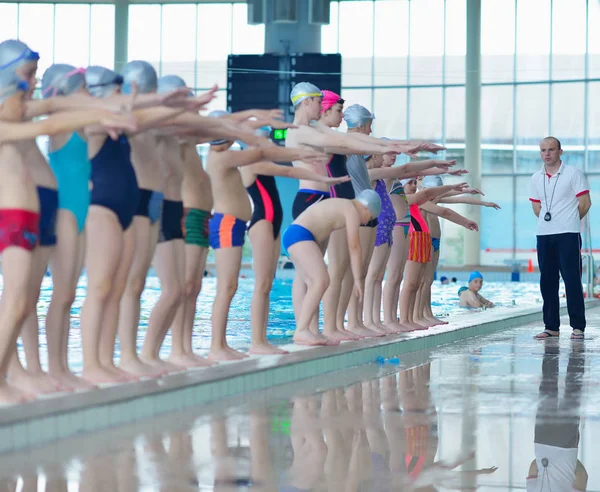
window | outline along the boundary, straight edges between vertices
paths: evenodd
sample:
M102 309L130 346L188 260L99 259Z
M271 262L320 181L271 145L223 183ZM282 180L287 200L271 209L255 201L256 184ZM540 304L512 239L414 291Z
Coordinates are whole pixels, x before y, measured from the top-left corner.
M583 78L585 73L586 29L586 0L553 0L552 21L552 79L568 79Z
M466 0L446 0L445 39L445 77L446 83L465 83L465 78L466 33Z
M114 65L114 54L115 48L114 44L115 28L115 9L114 5L107 5L97 4L91 6L91 18L92 20L90 30L90 59L89 64L103 66L111 69Z
M226 69L227 57L231 52L232 30L231 18L232 14L232 4L198 4L198 21L197 48L198 58L196 79L198 88L207 88L216 83L221 87L226 87Z
M391 138L406 139L407 133L407 115L406 108L408 91L405 89L380 89L374 89L374 106L373 111L376 117L374 121L374 133L378 136L384 136Z
M552 85L552 99L551 104L552 116L550 133L560 139L563 145L584 145L584 127L585 119L584 96L584 83L562 83Z
M513 97L514 87L512 86L486 86L482 87L481 111L482 119L482 141L485 143L502 144L513 144Z
M55 9L55 21L54 58L56 63L66 63L79 67L88 67L90 56L90 5L62 4L56 4Z
M600 2L594 1L588 1L588 36L589 70L589 77L594 78L600 78L600 30L596 27L600 25Z
M409 89L409 114L408 133L410 139L422 139L434 141L441 141L442 137L442 88L419 88L419 89Z
M445 141L449 143L464 142L465 138L465 87L458 87L456 88L447 88L445 96Z
M483 177L481 183L482 189L486 194L484 200L497 203L501 208L501 212L491 208L481 207L480 231L481 247L487 257L486 263L502 263L507 258L509 253L513 248L513 236L512 232L514 227L513 215L514 207L513 195L514 177L497 177Z
M166 3L162 8L161 34L162 38L161 51L160 75L176 74L180 76L190 84L195 86L196 32L197 13L196 5L192 4L171 5Z
M517 80L546 80L549 75L550 33L550 2L546 0L518 0L517 9Z
M161 5L129 5L128 51L128 56L129 60L143 60L152 64L159 72L159 67L161 55Z
M18 4L14 3L0 3L0 31L2 34L2 39L16 39L18 36Z
M518 86L516 104L517 118L515 131L517 143L538 146L540 140L549 133L549 86L545 84L530 85Z
M536 238L535 233L537 222L537 218L534 214L529 200L531 191L531 176L520 176L515 179L516 183L516 217L518 217L518 227L516 227L516 247L519 252L530 252L536 248ZM539 164L534 171L540 170Z
M409 2L405 0L380 0L375 3L375 10L374 71L374 85L407 85L408 64L409 18Z
M19 39L26 43L32 50L40 52L40 59L38 63L38 74L41 76L48 67L54 63L54 58L52 50L54 35L54 23L47 20L54 19L54 4L19 4Z
M372 85L373 28L373 15L374 3L370 1L358 1L348 2L344 1L339 4L341 22L339 28L339 49L344 58L342 69L342 86L361 86Z
M420 0L410 2L410 64L409 73L411 85L438 84L442 83L442 60L444 49L444 0Z
M500 82L513 81L514 73L514 64L515 42L514 38L515 22L515 10L513 1L503 0L485 0L482 5L481 45L482 55L482 82Z
M321 53L339 53L339 3L336 1L331 1L330 6L330 23L321 27Z
M233 24L232 53L241 54L263 54L265 43L265 25L249 25L247 21L247 3L238 3L233 5L233 16L232 20Z
M588 169L591 171L600 171L600 112L588 109L587 113L588 119L588 143L589 147L588 164ZM593 83L589 83L589 95L588 108L596 108L600 107L600 82L595 82Z

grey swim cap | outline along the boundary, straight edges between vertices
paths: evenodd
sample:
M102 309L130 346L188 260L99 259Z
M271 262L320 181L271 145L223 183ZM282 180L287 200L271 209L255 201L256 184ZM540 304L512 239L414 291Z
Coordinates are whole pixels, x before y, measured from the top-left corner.
M357 128L366 124L375 119L375 115L363 106L358 104L354 104L344 110L344 119L347 124L348 128Z
M221 110L212 110L208 115L208 117L217 118L231 114L227 111ZM210 145L221 145L229 142L229 140L227 139L219 139L210 142Z
M355 199L367 208L371 214L373 218L377 218L381 211L381 201L380 197L376 191L372 190L364 190L358 194Z
M314 97L322 97L321 90L313 84L309 82L300 82L293 87L290 94L290 98L294 108L304 100Z
M16 93L20 91L25 92L28 90L28 83L20 78L15 74L11 71L0 71L0 103L2 103L7 99L12 96Z
M85 80L87 88L91 95L98 97L105 97L111 95L115 90L115 89L123 84L123 77L111 70L100 66L92 66L87 68L85 75Z
M166 93L171 92L178 89L188 87L184 80L180 77L176 75L167 75L159 78L157 84L157 93ZM188 95L193 97L193 93L190 91Z
M66 96L75 92L85 86L85 69L81 68L78 69L71 65L65 64L54 64L45 71L42 80L42 94L44 98L55 96Z
M417 179L415 178L407 178L400 180L401 185L404 187L404 186L412 181L415 181L416 183Z
M124 94L130 94L132 91L132 83L136 83L140 94L151 93L157 91L158 79L155 69L148 62L137 60L126 64L122 71L123 81L123 85L122 90Z
M13 71L22 65L29 62L39 60L39 53L32 51L26 44L21 41L12 39L14 40L6 40L0 43L0 71L8 70Z
M433 176L428 176L424 177L423 181L421 186L424 188L430 188L443 186L443 181L441 177L437 175L431 175Z

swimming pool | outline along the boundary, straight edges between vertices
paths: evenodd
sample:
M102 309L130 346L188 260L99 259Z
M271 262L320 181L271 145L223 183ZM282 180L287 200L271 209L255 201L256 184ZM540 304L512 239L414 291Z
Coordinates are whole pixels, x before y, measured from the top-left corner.
M598 377L600 373L599 339L572 343L567 338L542 342L531 339L539 323L533 324L428 350L401 355L398 363L363 365L334 373L242 395L112 429L76 437L10 455L0 460L0 486L16 480L18 490L29 490L24 484L52 483L61 490L83 490L258 490L344 492L379 492L427 490L467 490L516 492L524 489L536 452L534 443L538 425L551 426L559 439L570 439L564 432L578 432L576 457L588 473L587 492L600 491L595 445L600 431ZM600 309L589 312L590 325L600 322ZM555 398L546 393L556 387L561 408L554 408ZM454 471L442 465L465 461ZM491 471L496 466L494 473L468 474L473 470ZM542 490L567 490L556 486Z
M278 271L271 295L271 306L268 333L268 339L275 344L289 343L293 334L294 320L291 292L294 271ZM250 304L254 286L251 269L242 272L237 293L233 300L228 325L228 340L231 346L237 349L248 350L251 339L251 333L249 320ZM542 302L538 284L525 282L486 282L482 291L483 295L502 308L534 306ZM210 326L212 304L216 291L216 277L206 277L203 282L203 290L198 301L193 342L193 347L202 355L208 353L210 345ZM460 284L445 285L435 282L432 293L434 314L445 317L460 317L477 315L475 312L459 308L457 291ZM82 365L81 342L79 319L81 307L85 298L86 276L81 276L72 310L72 328L69 343L69 359L71 367L75 372L80 372ZM150 314L160 295L160 285L157 276L149 276L142 297L140 328L138 335L138 348L142 346ZM51 297L52 286L51 277L46 277L43 282L38 309L40 320L40 341L42 364L46 367L46 354L45 317ZM172 337L168 334L161 350L161 356L167 357L170 351ZM19 341L19 352L22 357L22 348ZM117 343L116 353L119 357L119 348Z

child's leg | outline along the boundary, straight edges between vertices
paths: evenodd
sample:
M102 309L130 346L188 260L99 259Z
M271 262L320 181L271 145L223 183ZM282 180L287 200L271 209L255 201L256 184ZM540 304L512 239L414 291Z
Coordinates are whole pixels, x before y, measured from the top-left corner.
M299 312L297 314L298 321L294 337L294 341L299 344L310 345L326 345L328 341L325 337L318 333L314 333L310 328L310 324L312 319L318 311L321 300L329 284L329 278L321 250L315 241L302 241L294 244L288 248L288 252L297 270L301 271L304 278L307 283L307 292Z
M183 240L178 239L163 242L158 244L154 257L153 264L160 281L161 295L152 312L149 320L147 333L140 356L141 360L148 364L174 370L175 367L161 360L159 354L164 338L178 307L182 300L183 288L183 283L179 273L177 254L178 250L176 243L180 243L183 250Z
M158 222L154 227L150 223L150 218L143 216L134 216L131 228L134 234L135 252L123 295L120 303L118 332L120 347L120 357L119 368L131 374L143 376L150 376L160 374L160 370L156 368L143 363L139 358L137 352L137 341L139 326L141 306L141 296L145 287L147 276L152 260L158 236Z
M367 327L376 331L384 333L392 333L381 321L382 299L382 285L387 263L390 257L391 249L390 244L384 244L379 246L375 247L367 273L365 285L365 294L364 317ZM370 299L366 296L368 291L370 295Z
M86 298L81 311L81 325L83 352L83 378L92 383L108 383L121 382L123 378L112 373L101 365L99 357L99 348L105 310L111 294L123 251L123 232L115 214L102 206L90 205L86 228L86 264L87 283Z
M212 330L211 347L208 359L217 361L228 360L235 360L245 357L245 355L230 348L227 343L226 338L226 333L227 321L231 302L237 290L242 257L242 247L228 247L215 250L215 254L217 278L217 291L213 305L212 318Z
M404 279L401 293L400 294L400 323L412 331L424 328L413 321L413 315L415 299L417 292L421 282L421 278L424 264L408 260L406 263L404 274Z
M52 277L52 296L46 319L46 333L48 348L48 356L49 374L62 384L74 389L93 388L91 384L77 377L70 371L68 363L68 339L70 328L70 311L75 298L77 284L81 272L85 245L84 234L79 232L76 218L71 211L59 208L56 227L57 235L57 243L52 254L50 262Z
M5 378L10 360L16 349L16 341L19 333L19 329L26 315L28 288L29 290L32 265L32 253L22 248L16 247L7 247L2 254L2 271L4 283L0 301L0 404L17 403L33 397L8 384Z
M282 354L287 352L277 348L267 342L266 333L270 301L270 296L275 272L274 267L276 263L273 258L277 253L273 243L280 243L273 238L273 224L265 220L259 220L248 232L252 247L253 267L255 282L251 306L252 341L250 348L250 354Z

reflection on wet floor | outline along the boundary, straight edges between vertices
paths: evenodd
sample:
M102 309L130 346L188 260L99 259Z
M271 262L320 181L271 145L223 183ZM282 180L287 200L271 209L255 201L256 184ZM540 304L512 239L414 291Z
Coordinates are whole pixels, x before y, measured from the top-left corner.
M2 456L0 463L0 491L202 491L360 492L460 490L503 491L600 491L594 442L600 438L599 344L593 339L571 343L566 336L561 340L533 341L532 336L540 326L525 326L507 332L405 356L396 364L371 365L245 396L105 432L77 437L27 452ZM600 310L590 312L590 324L600 319Z

